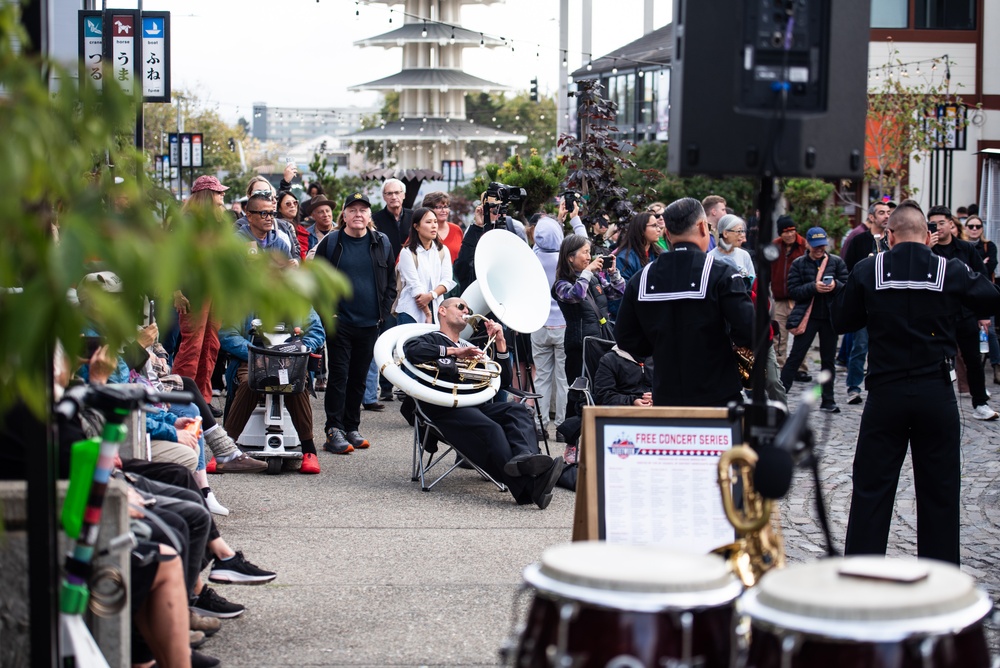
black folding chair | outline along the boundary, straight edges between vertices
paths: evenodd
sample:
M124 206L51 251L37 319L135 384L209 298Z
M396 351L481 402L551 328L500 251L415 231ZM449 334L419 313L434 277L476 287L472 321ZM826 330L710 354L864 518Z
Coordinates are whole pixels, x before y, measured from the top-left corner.
M616 341L593 336L588 336L583 339L582 360L582 375L576 378L568 389L580 392L584 395L587 405L596 405L593 395L593 390L596 374L602 357L614 347Z
M419 402L415 401L413 415L413 463L411 480L420 482L422 491L427 492L457 468L473 468L485 479L491 482L502 492L508 488L502 483L497 481L469 459L449 442L422 409ZM453 450L456 454L456 459L443 473L431 482L427 483L428 474Z

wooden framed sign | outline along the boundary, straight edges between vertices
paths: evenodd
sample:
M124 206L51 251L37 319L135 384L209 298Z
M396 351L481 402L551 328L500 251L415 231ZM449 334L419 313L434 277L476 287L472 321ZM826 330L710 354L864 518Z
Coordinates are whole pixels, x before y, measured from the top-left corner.
M734 531L723 510L718 483L717 461L722 452L742 442L739 422L730 421L727 409L688 407L623 407L589 406L584 408L581 439L574 540L599 540L627 544L661 545L702 554L734 540Z

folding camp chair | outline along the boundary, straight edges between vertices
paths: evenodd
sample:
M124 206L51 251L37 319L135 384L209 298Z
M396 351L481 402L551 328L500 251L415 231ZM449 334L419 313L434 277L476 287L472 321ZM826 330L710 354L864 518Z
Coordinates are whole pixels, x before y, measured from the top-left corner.
M420 482L422 491L427 492L450 473L465 464L464 468L473 468L485 479L493 483L501 492L506 491L506 486L489 475L448 442L435 424L430 420L422 409L419 402L414 402L413 423L413 464L411 480ZM441 475L428 484L426 480L430 471L437 466L453 450L456 454L456 459Z
M574 380L568 389L579 391L584 395L587 405L596 405L593 395L593 389L596 375L601 358L614 347L616 341L593 336L588 336L583 339L582 358L582 374Z

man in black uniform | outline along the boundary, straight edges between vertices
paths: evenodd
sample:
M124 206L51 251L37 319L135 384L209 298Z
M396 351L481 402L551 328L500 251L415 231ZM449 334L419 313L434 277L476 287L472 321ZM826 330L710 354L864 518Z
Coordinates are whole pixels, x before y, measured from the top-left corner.
M617 345L637 359L652 355L656 369L652 394L653 404L659 406L725 406L743 395L732 346L751 346L754 314L753 305L742 278L734 276L730 266L706 256L710 235L704 207L694 198L683 198L670 204L663 212L667 237L674 252L663 253L630 280L620 307L616 328Z
M985 278L959 261L938 256L928 247L932 239L921 211L916 206L899 206L889 219L888 234L891 250L860 261L851 273L846 287L838 296L833 313L835 329L842 334L867 326L869 333L869 371L866 381L868 396L860 427L853 470L853 493L845 546L845 554L885 554L899 472L909 443L912 450L917 506L917 555L959 564L960 422L951 376L956 348L956 323L963 306L979 314L1000 310L1000 292Z
M989 421L997 420L1000 415L988 405L982 356L979 351L980 331L988 332L989 324L989 317L979 317L968 309L963 309L956 324L956 343L965 364L967 380L973 407L973 417L978 420ZM943 206L934 206L928 212L927 218L931 228L937 230L931 234L931 248L934 253L948 259L959 259L974 271L989 279L989 274L985 268L980 255L971 243L956 237L950 210Z
M506 402L487 403L476 406L453 408L438 406L420 401L421 408L440 430L447 441L493 478L505 483L519 505L534 503L543 510L549 505L554 487L564 467L562 457L553 458L540 454L531 411L525 404ZM460 297L443 300L438 310L440 329L411 339L404 344L404 354L412 364L435 363L442 369L455 368L455 363L481 357L484 352L475 346L462 345L458 337L467 324L463 316L469 313L468 305ZM512 376L510 359L501 325L489 320L485 322L488 337L495 337L496 359L501 365L501 387L509 387Z

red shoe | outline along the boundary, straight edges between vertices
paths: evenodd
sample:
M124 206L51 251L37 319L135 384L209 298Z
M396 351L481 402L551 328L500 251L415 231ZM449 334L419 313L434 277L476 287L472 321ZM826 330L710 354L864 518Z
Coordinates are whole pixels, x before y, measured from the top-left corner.
M318 461L317 455L312 453L304 453L302 461L300 471L303 474L316 474L320 473L320 467Z
M216 460L213 456L209 461L206 466L206 473L211 474L216 473Z

